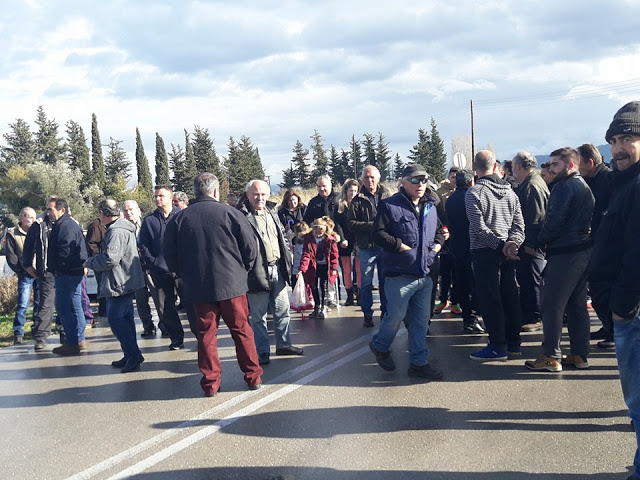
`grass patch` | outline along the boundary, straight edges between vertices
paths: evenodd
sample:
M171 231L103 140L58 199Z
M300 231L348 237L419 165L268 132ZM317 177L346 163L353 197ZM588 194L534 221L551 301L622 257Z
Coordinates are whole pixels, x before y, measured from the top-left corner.
M14 334L13 329L13 322L16 314L2 314L0 317L0 347L4 347L13 345ZM32 340L31 328L33 324L30 317L30 310L27 314L27 321L24 326L24 342Z

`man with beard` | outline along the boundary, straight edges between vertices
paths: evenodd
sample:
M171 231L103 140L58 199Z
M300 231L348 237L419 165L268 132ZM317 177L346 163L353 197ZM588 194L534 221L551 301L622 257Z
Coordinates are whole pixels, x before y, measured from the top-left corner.
M594 201L591 191L578 172L579 154L575 148L565 147L553 151L550 156L550 172L555 175L555 184L551 192L543 225L537 239L537 246L545 249L547 258L542 295L543 346L541 355L537 360L524 362L527 368L536 371L561 372L563 365L583 369L588 368L589 338L590 322L586 304L587 292L587 268L590 258L592 242L589 234ZM560 346L564 311L566 310L570 342L570 354L563 357Z
M622 107L615 115L605 137L610 146L618 170L612 174L612 195L597 232L590 267L589 279L606 283L609 288L608 292L609 304L614 324L614 338L621 384L626 404L635 429L637 445L640 446L640 172L640 102L634 101ZM640 479L640 450L636 449L634 461L634 472L627 480Z

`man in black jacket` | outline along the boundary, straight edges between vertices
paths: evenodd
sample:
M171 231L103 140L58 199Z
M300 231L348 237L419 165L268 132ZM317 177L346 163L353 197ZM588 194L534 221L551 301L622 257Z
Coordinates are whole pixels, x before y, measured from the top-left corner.
M624 105L615 115L605 137L611 148L618 170L612 174L613 191L607 209L604 213L596 236L593 254L591 259L589 279L606 283L609 287L608 298L614 324L614 336L620 379L625 400L636 434L637 445L640 449L640 104L635 101ZM634 460L634 472L627 480L640 479L640 450L637 448Z
M361 271L360 304L364 317L363 326L369 328L373 327L373 299L372 295L374 270L377 266L381 309L383 316L386 309L386 298L384 290L384 274L381 261L382 248L375 244L371 236L377 212L377 207L380 200L390 197L390 192L380 182L380 172L375 166L367 165L363 171L361 179L362 186L358 195L353 198L348 210L347 219L357 245Z
M586 304L587 290L587 268L591 253L592 242L589 234L594 201L591 191L578 172L579 154L575 148L565 147L552 152L550 156L550 172L555 174L555 184L550 194L545 220L537 238L537 245L545 249L547 258L542 293L543 343L541 357L534 361L525 362L526 367L535 371L560 372L565 365L581 369L588 369L589 338L590 322ZM560 346L564 313L566 309L570 343L570 354L563 357Z
M591 237L595 238L603 213L607 209L611 193L611 170L605 165L598 148L591 144L584 144L577 148L580 155L579 171L594 195L595 201L594 210L591 222ZM608 290L608 285L595 279L589 282L589 289L593 307L603 325L597 332L593 332L590 337L593 340L601 340L597 345L601 348L611 348L615 347L613 336L613 323L607 294Z
M474 297L475 290L470 249L469 228L469 221L466 213L465 202L466 191L474 185L474 175L471 170L463 169L456 172L455 181L456 188L447 201L447 212L450 235L448 242L449 252L454 258L454 280L458 295L459 304L462 311L463 325L463 330L468 333L484 333L485 329L473 313Z
M522 314L522 331L536 331L542 328L540 313L540 289L542 281L542 273L546 264L544 253L536 247L537 237L544 221L549 195L548 186L535 170L537 166L537 159L527 151L521 151L516 154L512 161L512 170L518 185L515 190L520 202L525 226L525 240L519 251L520 260L516 265L516 273L518 282L520 286L519 295Z
M84 263L87 258L86 242L81 228L69 213L69 208L65 199L59 198L55 201L54 206L47 209L47 214L53 223L53 227L49 239L47 261L48 270L55 276L55 305L66 335L64 344L52 350L54 354L65 356L72 355L78 355L80 351L86 349L85 336L86 323L81 301L82 280L84 275Z
M162 250L162 244L166 226L173 216L182 210L172 206L172 190L170 186L160 185L155 187L154 200L157 207L155 211L144 218L140 231L139 242L140 256L144 268L148 269L157 290L157 300L156 307L159 318L159 328L170 336L169 350L178 350L184 348L184 330L176 306L176 289L184 303L190 328L194 335L197 335L196 321L192 305L189 301L180 279L168 269Z
M29 229L25 240L23 252L23 263L27 272L37 279L34 294L34 305L32 335L35 340L34 352L41 352L45 350L47 342L46 340L51 333L51 326L53 319L55 295L55 280L52 273L47 268L48 241L53 223L45 211L39 215ZM57 197L50 197L47 202L47 209L54 208Z
M247 199L240 209L253 229L255 239L258 244L258 258L249 273L248 285L249 289L248 298L250 314L259 361L261 365L270 363L270 344L267 327L267 313L271 306L275 329L276 355L302 355L304 350L291 344L289 327L290 321L289 300L286 286L290 283L292 259L285 240L282 226L275 211L266 205L270 190L268 184L261 180L251 180L246 188Z
M220 388L221 365L217 349L217 333L220 317L227 324L236 347L237 360L250 390L260 389L262 369L259 365L253 333L248 316L248 306L246 293L248 289L248 272L254 265L258 251L252 228L239 211L218 201L219 193L219 183L216 176L207 172L198 174L194 181L195 200L169 222L164 236L163 251L169 269L181 278L189 292L197 318L198 337L198 365L203 375L200 383L206 396L214 396Z

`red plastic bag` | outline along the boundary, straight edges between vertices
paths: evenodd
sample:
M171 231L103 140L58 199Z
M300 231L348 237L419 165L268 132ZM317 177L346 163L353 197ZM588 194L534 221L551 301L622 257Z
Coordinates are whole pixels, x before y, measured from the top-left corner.
M290 309L296 312L302 312L313 309L315 306L314 301L309 288L305 283L302 274L297 279L296 283L290 298Z

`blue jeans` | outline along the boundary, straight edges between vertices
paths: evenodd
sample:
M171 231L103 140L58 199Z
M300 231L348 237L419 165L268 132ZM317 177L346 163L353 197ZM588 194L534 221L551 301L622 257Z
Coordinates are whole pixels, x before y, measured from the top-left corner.
M128 359L135 359L142 356L136 340L136 331L134 317L133 302L134 292L117 297L106 297L106 311L108 320L113 333L120 343L124 356Z
M249 312L255 340L256 347L258 354L269 354L270 350L270 345L267 327L267 312L270 305L273 311L273 318L275 330L276 349L286 348L291 346L289 327L290 322L289 301L285 280L278 272L278 265L268 268L271 290L266 292L252 293L248 293Z
M365 316L373 316L373 298L372 294L374 270L377 264L378 274L378 278L381 308L383 315L386 311L387 300L385 294L385 280L382 269L382 264L381 260L383 251L381 247L375 247L368 249L360 249L359 253L361 273L360 298L360 304L362 311Z
M83 275L74 276L72 275L55 275L55 302L56 310L59 316L66 335L66 343L70 345L77 345L79 341L85 341L85 331L86 323L82 306L81 296L82 282Z
M35 279L27 274L18 274L18 293L16 311L13 326L15 335L23 336L24 332L23 328L26 322L26 312L29 305L32 287Z
M388 352L401 324L405 320L407 325L410 361L412 365L420 366L428 364L428 352L426 344L426 337L431 309L431 294L433 286L433 279L428 276L419 278L414 276L395 276L387 277L385 286L388 297L386 313L382 317L379 330L373 337L373 347L380 352Z
M632 319L614 320L614 337L620 378L624 399L629 411L628 416L632 419L636 435L637 445L640 449L640 317ZM640 452L637 447L634 460L634 478L640 479Z

